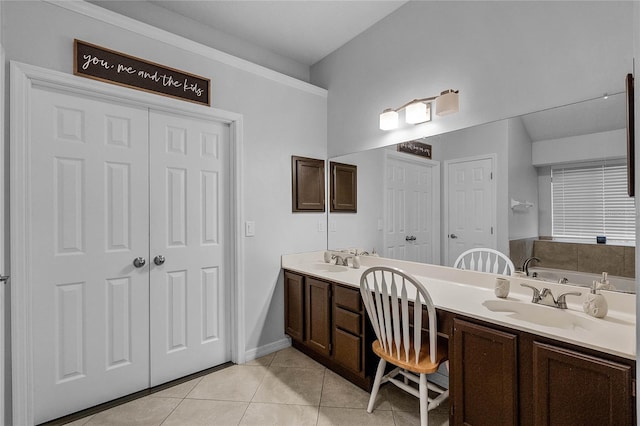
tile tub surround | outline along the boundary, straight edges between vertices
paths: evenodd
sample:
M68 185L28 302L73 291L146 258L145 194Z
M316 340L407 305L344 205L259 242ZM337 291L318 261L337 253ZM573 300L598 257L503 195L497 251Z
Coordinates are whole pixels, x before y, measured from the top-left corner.
M374 426L419 425L418 399L392 386L384 385L379 392L374 413L366 413L369 394L324 367L293 348L287 348L242 365L233 366L81 419L68 424L74 426L111 425L177 426L220 425L300 426L361 425ZM447 404L429 412L429 425L434 426L445 426L450 423Z
M495 324L562 341L629 359L635 360L636 355L635 304L635 295L605 291L610 311L606 318L599 320L590 317L582 311L582 303L587 293L586 289L582 287L545 282L524 278L511 277L511 288L509 299L526 303L531 303L531 290L520 286L519 283L526 283L538 288L547 287L556 295L570 291L582 292L582 297L567 297L567 304L570 311L588 321L593 321L594 327L588 331L580 328L560 328L541 325L509 317L497 312L493 312L482 306L482 302L488 300L497 300L494 294L495 274L461 270L448 267L375 257L361 256L361 269L346 268L339 272L323 270L323 251L312 252L282 256L282 268L323 279L359 288L359 281L362 274L368 267L377 265L397 267L413 275L424 284L431 296L436 308L464 315Z
M604 244L569 242L549 240L540 238L513 240L509 241L510 257L516 268L520 268L524 260L532 255L542 260L538 263L534 262L532 266L538 266L548 268L599 274L606 270L609 275L630 278L635 278L635 247L609 244Z

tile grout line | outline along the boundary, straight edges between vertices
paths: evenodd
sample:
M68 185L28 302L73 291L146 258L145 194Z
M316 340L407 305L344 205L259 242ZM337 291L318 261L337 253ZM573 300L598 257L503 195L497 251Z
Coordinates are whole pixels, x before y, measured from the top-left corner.
M323 371L322 382L321 388L320 391L320 396L317 409L316 417L316 421L315 425L317 426L320 419L320 408L322 405L322 399L327 372L327 368L325 367Z

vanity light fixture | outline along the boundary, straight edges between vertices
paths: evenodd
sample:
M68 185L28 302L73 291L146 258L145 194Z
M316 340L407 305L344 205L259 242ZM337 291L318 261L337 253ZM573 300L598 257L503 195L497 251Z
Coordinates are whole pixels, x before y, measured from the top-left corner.
M436 114L440 116L458 112L459 108L459 91L451 89L444 91L438 96L412 100L395 109L391 108L385 109L380 115L379 126L381 130L391 130L398 127L398 111L405 110L405 122L411 124L418 124L431 121L431 106L434 99L436 103Z

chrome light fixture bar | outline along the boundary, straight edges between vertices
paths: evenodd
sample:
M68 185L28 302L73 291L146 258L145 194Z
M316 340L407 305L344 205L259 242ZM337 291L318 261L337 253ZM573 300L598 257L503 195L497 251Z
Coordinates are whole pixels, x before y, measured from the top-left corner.
M411 124L418 124L431 121L431 104L435 99L436 105L436 114L440 116L458 112L459 108L458 90L449 89L444 91L438 96L412 100L395 109L391 108L386 109L380 114L379 123L380 130L391 130L398 127L398 119L400 111L405 110L405 122Z

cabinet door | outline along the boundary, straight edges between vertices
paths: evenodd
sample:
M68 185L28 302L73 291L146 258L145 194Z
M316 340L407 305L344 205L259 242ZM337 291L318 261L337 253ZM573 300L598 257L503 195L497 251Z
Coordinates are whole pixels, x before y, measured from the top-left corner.
M292 156L292 212L325 212L325 169L323 160Z
M541 343L534 343L533 352L534 382L534 416L536 425L631 425L633 416L633 399L631 395L631 367L577 352Z
M333 162L330 162L330 198L331 196L330 209L331 212L357 212L357 166Z
M285 304L285 333L295 340L303 341L304 337L304 277L296 274L285 272L284 286Z
M453 364L450 374L452 379L451 394L454 406L454 425L485 425L489 423L493 425L517 425L517 336L461 320L454 319L454 330Z
M306 338L305 342L307 346L322 354L328 356L330 352L330 284L307 277L306 280L306 310L305 314L306 334Z

